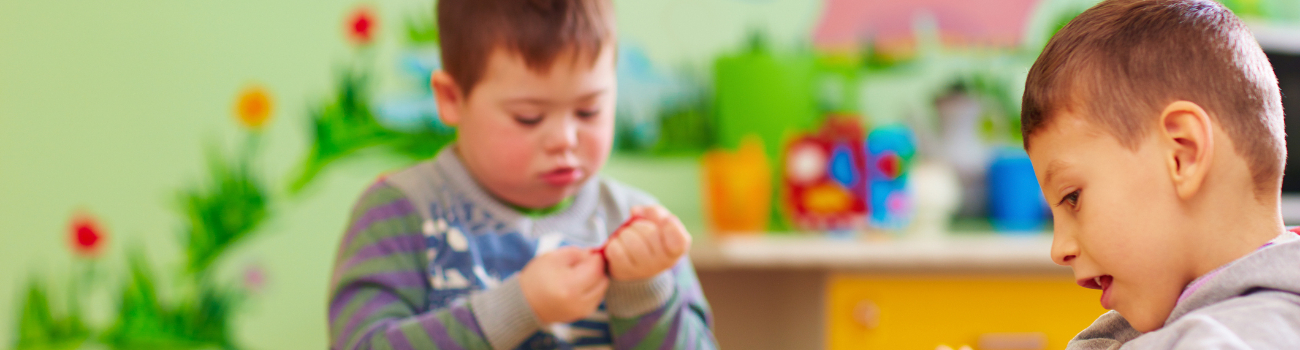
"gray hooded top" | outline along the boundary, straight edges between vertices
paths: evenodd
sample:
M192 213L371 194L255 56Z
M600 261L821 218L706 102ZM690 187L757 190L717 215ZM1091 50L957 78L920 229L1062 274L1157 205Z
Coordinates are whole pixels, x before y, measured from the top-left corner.
M1120 349L1300 349L1300 242L1293 233L1288 232L1268 246L1223 266L1191 283L1193 290L1182 297L1160 329L1143 334L1132 328L1126 320L1115 311L1107 312L1068 343L1067 350Z

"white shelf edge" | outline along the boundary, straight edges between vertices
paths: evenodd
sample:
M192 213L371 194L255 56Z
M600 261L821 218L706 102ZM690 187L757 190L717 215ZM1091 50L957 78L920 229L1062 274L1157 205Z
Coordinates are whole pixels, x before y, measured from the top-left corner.
M731 236L697 242L692 249L691 256L696 267L702 269L736 269L803 268L831 270L852 270L911 271L916 270L947 271L1006 272L1020 271L1069 272L1068 268L1057 265L1050 259L1051 235L959 234L933 238L903 238L883 241L829 238L812 235L771 235Z

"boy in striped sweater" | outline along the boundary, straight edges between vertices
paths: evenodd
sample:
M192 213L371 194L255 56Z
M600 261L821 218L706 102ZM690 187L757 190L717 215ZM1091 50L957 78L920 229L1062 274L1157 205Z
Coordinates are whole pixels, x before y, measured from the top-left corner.
M444 69L431 77L442 121L458 128L459 139L431 160L379 179L359 199L338 251L330 291L329 324L332 349L712 349L711 314L686 254L691 238L678 220L647 194L596 175L611 150L615 94L614 20L609 0L439 0L437 10Z

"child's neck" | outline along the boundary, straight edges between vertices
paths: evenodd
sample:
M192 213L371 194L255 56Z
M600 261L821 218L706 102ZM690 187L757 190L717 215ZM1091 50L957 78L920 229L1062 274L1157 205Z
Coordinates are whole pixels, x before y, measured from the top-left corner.
M541 208L531 208L517 205L508 202L502 201L506 205L526 216L533 217L535 218L549 215L560 212L568 208L573 203L573 197L569 196L552 206Z
M1197 264L1194 268L1196 276L1200 276L1228 263L1250 254L1285 231L1279 205L1279 193L1273 193L1264 197L1242 196L1241 192L1227 193L1215 199L1206 198L1205 205L1200 205L1195 216L1199 218L1191 229L1198 237L1193 238L1198 240L1194 257Z

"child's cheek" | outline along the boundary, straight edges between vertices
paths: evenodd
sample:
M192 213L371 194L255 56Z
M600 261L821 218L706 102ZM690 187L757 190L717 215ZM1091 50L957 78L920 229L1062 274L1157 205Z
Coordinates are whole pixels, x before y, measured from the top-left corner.
M464 147L474 149L471 156L479 158L479 165L484 172L482 181L495 182L496 186L515 188L527 185L530 176L536 175L534 152L543 152L530 144L532 137L518 127L511 120L487 125L476 125L477 129L462 128L459 142Z
M504 161L508 162L515 167L526 165L532 165L535 159L546 153L540 143L535 141L538 135L521 132L515 133L502 133L497 141L498 153L505 156Z
M518 168L534 165L534 154L544 153L542 147L535 142L538 137L536 130L524 129L511 119L494 128L490 135L491 145L484 145L492 149L494 158L498 159L498 164L505 165L517 172L523 169Z
M607 118L603 115L602 118L610 121L604 121L584 128L580 136L579 151L585 162L593 167L593 171L598 171L611 151L613 135L613 129L612 116Z

